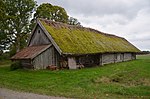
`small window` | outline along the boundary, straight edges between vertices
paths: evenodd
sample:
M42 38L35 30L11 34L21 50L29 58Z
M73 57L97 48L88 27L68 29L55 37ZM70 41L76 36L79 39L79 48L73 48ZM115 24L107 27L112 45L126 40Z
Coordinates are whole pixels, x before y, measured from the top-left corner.
M38 30L38 33L40 33L40 30Z

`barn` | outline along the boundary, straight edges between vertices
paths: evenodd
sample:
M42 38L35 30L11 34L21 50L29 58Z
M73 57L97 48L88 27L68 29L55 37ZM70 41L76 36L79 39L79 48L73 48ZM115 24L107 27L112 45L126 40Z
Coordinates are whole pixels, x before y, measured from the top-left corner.
M80 26L74 26L58 22L54 22L49 20L43 19L37 19L37 22L33 30L29 40L28 45L27 47L23 49L11 58L11 60L16 61L20 61L22 65L24 68L41 69L46 69L47 66L54 66L67 68L72 69L76 69L81 67L100 66L105 64L121 62L132 60L136 59L136 54L141 51L133 45L124 38L109 34L101 32L97 30Z

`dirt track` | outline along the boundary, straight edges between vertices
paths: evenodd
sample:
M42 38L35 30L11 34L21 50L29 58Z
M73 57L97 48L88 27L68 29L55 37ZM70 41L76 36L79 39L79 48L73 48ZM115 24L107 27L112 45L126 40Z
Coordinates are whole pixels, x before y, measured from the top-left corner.
M32 93L20 92L13 91L8 89L0 88L0 99L67 99L69 98L60 97L48 96L44 95L40 95Z

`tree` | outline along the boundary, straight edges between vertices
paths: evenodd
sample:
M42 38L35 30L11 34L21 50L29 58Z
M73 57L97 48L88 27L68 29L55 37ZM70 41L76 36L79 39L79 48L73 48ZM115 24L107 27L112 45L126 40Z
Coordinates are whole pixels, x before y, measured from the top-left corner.
M4 3L2 0L0 0L0 52L2 52L6 47L6 38L7 36L4 32L5 28L4 30L5 25L3 23L5 22L6 18L5 12L6 14Z
M67 13L64 8L63 8L59 6L54 6L48 3L44 3L40 5L37 9L35 14L34 15L34 20L32 20L33 25L32 26L33 28L36 19L38 18L42 18L54 21L65 23L72 25L76 25L81 26L80 22L75 18L71 17L68 16Z
M5 42L9 43L9 45L14 46L17 51L18 51L25 46L26 41L27 39L27 35L30 31L29 32L30 19L34 10L36 6L36 2L33 0L3 0L3 1L1 0L4 6L0 8L5 9L5 10L1 12L0 13L4 13L3 15L5 16L0 16L1 17L3 18L1 20L0 18L0 22L3 22L0 25L2 25L3 28L1 28L0 33L4 36L5 40Z
M64 8L63 8L59 6L54 6L48 3L44 3L40 5L37 9L35 14L34 15L34 19L41 18L48 19L54 21L66 23L68 22L68 17L67 13Z
M70 17L69 16L68 23L68 24L73 25L81 26L81 24L76 18Z

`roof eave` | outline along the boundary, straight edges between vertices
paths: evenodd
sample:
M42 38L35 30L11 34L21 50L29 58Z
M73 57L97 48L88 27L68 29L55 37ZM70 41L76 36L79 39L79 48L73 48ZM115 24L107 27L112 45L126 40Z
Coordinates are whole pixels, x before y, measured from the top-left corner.
M35 51L36 52L32 54L34 55L28 56L18 56L20 57L13 55L15 56L13 56L9 59L14 60L24 60L31 59L32 60L40 54L52 46L52 44L48 44L50 45L45 45L47 46L41 49L41 50L37 52Z
M33 60L30 58L10 58L10 60L29 60L27 59Z
M43 49L39 52L31 56L31 59L33 59L40 54L52 46L52 44L48 45L47 47Z
M99 52L97 53L62 53L63 56L76 56L89 55L101 54L112 53L137 53L137 54L141 52Z

